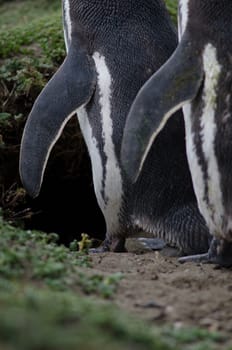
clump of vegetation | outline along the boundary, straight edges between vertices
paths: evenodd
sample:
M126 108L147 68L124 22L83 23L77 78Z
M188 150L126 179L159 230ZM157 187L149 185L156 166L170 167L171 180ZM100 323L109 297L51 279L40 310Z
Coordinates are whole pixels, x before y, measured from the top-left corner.
M171 16L174 23L177 24L177 7L178 1L176 0L165 0L166 5L169 12Z
M40 18L50 14L52 15L55 11L60 10L61 6L61 0L51 0L53 1L45 0L40 0L39 2L35 0L17 0L19 1L11 0L0 0L1 11L0 24L1 29L9 29L10 27L17 26L17 27L22 26L36 19L40 19Z
M141 321L130 318L110 303L97 300L96 296L106 299L113 298L117 287L122 277L120 273L104 275L94 273L91 267L91 257L85 254L56 244L57 234L48 235L40 232L20 230L5 223L0 216L0 304L1 308L0 329L0 345L1 349L31 350L42 349L65 349L69 350L79 348L96 350L100 348L150 350L192 349L191 344L195 344L200 349L216 350L223 338L217 334L197 329L176 330L171 328L155 328ZM87 299L85 295L94 295L95 298Z
M73 251L61 245L57 245L58 236L55 234L47 234L35 231L27 231L15 228L4 222L0 215L0 244L1 248L0 255L0 274L1 278L0 283L4 281L11 281L26 280L36 285L48 286L55 290L63 290L72 289L83 292L88 294L95 293L107 298L112 297L121 278L121 274L116 274L105 276L92 273L88 267L91 267L91 259L85 252Z
M0 100L2 101L0 115L0 120L3 113L7 113L13 116L21 113L25 115L31 107L35 98L44 86L48 80L63 60L65 53L61 21L61 15L59 11L50 16L39 20L35 20L21 28L15 28L8 30L0 30L0 58L2 63L0 69ZM23 99L26 102L22 103Z
M20 289L14 287L12 292L8 294L0 292L1 315L0 324L0 345L2 350L7 349L10 344L11 349L23 350L46 349L54 350L65 349L69 350L74 349L111 349L115 350L128 349L147 349L167 350L171 348L160 340L155 338L152 334L152 332L147 330L144 325L120 314L114 307L105 305L99 306L90 301L78 297L71 293L52 293L47 290L38 291L33 288Z
M216 350L222 339L220 335L197 329L177 330L169 328L155 328L138 320L131 319L107 301L96 300L96 296L109 300L114 297L118 285L122 277L121 273L109 274L96 274L91 267L91 257L84 253L55 244L58 238L56 234L46 234L34 231L27 231L16 228L4 222L0 215L0 304L1 308L0 329L0 349L34 350L39 349L70 349L83 348L95 350L101 348L150 350L192 349L191 344L197 345L199 349ZM94 299L86 299L86 295L93 295ZM82 240L86 241L86 235Z
M3 152L7 148L9 152L19 145L23 126L26 118L31 108L36 97L63 60L65 52L62 27L61 10L60 1L55 1L51 2L43 0L39 3L29 0L19 1L5 2L1 6L0 31L0 59L1 63L0 68L0 146Z

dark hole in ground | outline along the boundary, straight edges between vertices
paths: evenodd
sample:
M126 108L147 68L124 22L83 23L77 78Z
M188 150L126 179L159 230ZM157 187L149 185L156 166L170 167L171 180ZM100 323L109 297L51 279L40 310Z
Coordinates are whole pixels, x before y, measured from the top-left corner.
M27 215L21 219L21 222L26 229L35 229L47 232L55 232L59 234L60 238L60 243L68 244L74 239L81 239L81 233L87 233L91 238L104 239L105 227L103 216L98 206L94 192L92 180L90 161L82 136L79 129L76 117L73 117L66 127L61 137L55 146L50 156L40 194L37 199L32 199L28 196L24 197L23 202L18 204L13 200L11 205L11 198L14 198L14 194L10 194L10 201L6 199L10 191L14 192L14 187L9 191L7 191L15 181L18 186L15 187L21 186L18 173L18 165L19 147L23 125L11 125L10 130L4 130L4 141L7 146L0 150L0 179L2 191L2 202L0 204L3 208L5 217L11 220L17 225L17 214L26 208L30 208L33 215Z
M97 204L91 179L90 174L80 175L76 178L62 178L61 174L58 175L61 170L62 169L50 167L50 171L54 173L47 176L43 184L40 196L36 199L33 200L29 199L29 206L31 206L33 212L38 214L33 215L31 219L26 224L26 228L31 228L49 232L55 232L59 234L61 243L67 244L74 239L80 239L82 233L86 233L90 236L97 239L103 239L104 237L105 229L104 220L101 212Z

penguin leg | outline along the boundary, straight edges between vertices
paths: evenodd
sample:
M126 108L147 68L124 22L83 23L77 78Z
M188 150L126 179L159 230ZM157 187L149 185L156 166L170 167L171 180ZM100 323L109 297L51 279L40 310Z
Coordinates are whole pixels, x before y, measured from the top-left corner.
M95 66L93 61L81 47L76 42L71 45L67 56L63 64L42 91L35 103L26 123L22 139L21 145L19 167L22 183L27 191L32 197L36 197L39 193L47 161L52 148L59 137L66 123L77 109L88 102L93 94L95 89L96 79Z
M193 49L189 43L188 36L189 35L185 34L178 47L171 57L145 84L139 92L132 105L127 119L122 142L121 155L122 164L129 178L132 182L136 181L139 175L147 155L156 137L165 125L170 116L172 115L186 103L190 101L196 96L203 79L203 73L201 61L201 55Z
M211 236L205 222L198 209L196 204L191 204L178 208L174 207L167 213L165 218L162 219L163 223L163 232L162 237L169 246L178 248L180 251L180 255L186 255L199 254L207 252L210 246Z
M207 253L205 254L201 254L183 257L182 257L177 260L181 263L189 262L204 263L209 263L218 265L224 267L232 267L232 242L224 241L226 240L221 240L214 238L211 243L210 247Z
M99 247L90 249L90 253L102 253L111 251L116 252L127 252L126 248L125 247L126 238L124 237L108 237L106 234L106 238L107 237Z

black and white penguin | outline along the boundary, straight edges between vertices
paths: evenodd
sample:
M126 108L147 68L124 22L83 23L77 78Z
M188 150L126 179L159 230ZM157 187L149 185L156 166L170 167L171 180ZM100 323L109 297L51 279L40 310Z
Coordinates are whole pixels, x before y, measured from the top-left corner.
M207 254L193 256L181 258L182 262L191 260L211 262L226 266L232 265L232 174L231 170L232 160L232 2L228 0L213 0L209 1L197 0L180 0L179 5L179 29L180 43L171 57L161 69L153 75L140 92L131 109L126 127L122 149L123 163L130 177L134 177L134 173L141 166L143 159L151 144L156 138L165 125L174 112L183 106L186 134L186 144L188 160L199 208L207 224L213 239ZM141 153L132 156L129 163L127 157L134 147L133 143L137 143ZM143 150L139 142L142 137Z
M107 229L105 241L100 250L123 251L126 237L135 230L142 229L151 232L187 253L205 252L208 248L208 231L197 207L185 154L184 135L184 126L181 113L169 125L167 129L157 140L149 155L142 171L135 184L128 179L121 165L120 154L123 131L129 109L139 89L152 74L160 68L177 47L177 36L162 0L63 0L63 9L65 40L68 54L63 64L38 97L27 121L22 139L20 159L20 173L23 184L31 196L38 195L47 161L52 148L70 117L77 112L79 122L91 159L94 187L98 203L104 215Z

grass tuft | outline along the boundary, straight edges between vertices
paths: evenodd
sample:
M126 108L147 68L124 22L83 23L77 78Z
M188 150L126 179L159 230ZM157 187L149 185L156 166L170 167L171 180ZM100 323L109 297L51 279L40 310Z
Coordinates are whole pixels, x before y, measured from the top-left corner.
M88 294L97 294L105 298L111 298L114 294L121 278L121 274L116 274L105 276L91 273L91 259L86 253L71 250L64 246L56 244L57 236L54 234L48 234L35 231L27 231L16 228L4 222L0 215L0 244L1 248L0 255L0 277L8 281L18 281L25 280L35 285L47 286L54 290L63 290L72 289Z

